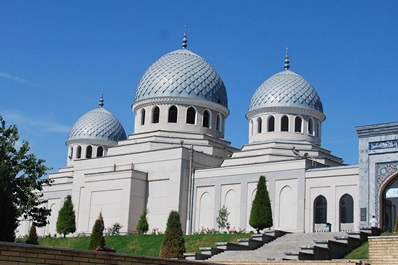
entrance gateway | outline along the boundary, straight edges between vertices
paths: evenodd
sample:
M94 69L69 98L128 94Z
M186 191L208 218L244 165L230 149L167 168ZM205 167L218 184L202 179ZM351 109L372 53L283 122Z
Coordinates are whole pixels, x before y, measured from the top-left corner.
M370 227L369 221L374 214L379 223L379 227L393 232L398 215L398 122L393 123L388 123L356 127L359 138L359 183L360 225L363 227Z

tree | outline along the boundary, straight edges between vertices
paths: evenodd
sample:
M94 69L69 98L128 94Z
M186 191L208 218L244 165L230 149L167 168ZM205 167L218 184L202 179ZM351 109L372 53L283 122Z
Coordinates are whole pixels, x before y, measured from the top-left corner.
M30 149L28 142L23 141L21 146L17 145L19 138L17 127L14 124L7 128L4 120L0 114L0 214L0 241L6 241L11 242L15 240L15 229L18 227L20 219L30 220L37 227L41 227L47 225L47 218L52 211L45 207L46 200L41 199L42 195L43 185L50 185L51 180L42 178L46 173L49 168L44 165L44 160L38 159L32 154L28 153Z
M98 247L104 247L106 244L103 234L104 228L105 228L103 219L101 211L99 215L99 216L95 222L94 227L93 225L92 233L90 239L89 247L88 248L89 250L93 250L97 248Z
M179 215L177 211L171 211L168 218L167 225L163 240L160 251L160 258L174 258L183 259L183 254L185 251L185 241L184 243L182 228Z
M273 226L272 211L268 192L266 184L266 179L264 176L260 176L259 181L257 185L257 190L252 205L250 216L249 224L257 230L257 234L261 230L265 228L271 227Z
M32 224L29 231L28 239L26 241L27 244L38 245L38 237L36 229L36 226L33 224Z
M148 220L147 218L148 210L144 209L142 213L138 222L136 226L136 230L141 234L143 234L147 232L149 228Z
M228 221L228 217L230 213L229 213L227 208L224 204L219 210L218 212L218 216L216 219L216 221L218 225L219 229L223 230L223 229L227 228L228 230L230 226L230 224Z
M66 197L63 205L59 212L56 224L56 229L57 233L62 234L65 236L70 233L74 233L76 230L76 220L75 222L76 217L73 204L71 195L67 195Z

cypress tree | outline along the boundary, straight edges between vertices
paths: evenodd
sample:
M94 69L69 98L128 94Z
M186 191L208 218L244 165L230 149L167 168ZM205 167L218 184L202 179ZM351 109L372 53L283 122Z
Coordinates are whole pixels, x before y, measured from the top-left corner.
M143 234L147 232L149 228L149 226L147 218L148 210L143 210L143 211L138 222L136 226L136 230L140 233L138 234Z
M27 244L38 245L38 237L36 229L36 226L33 224L32 224L29 230L28 240L27 238L26 242Z
M57 233L62 234L65 238L66 234L73 233L76 231L76 223L75 219L76 219L74 208L71 195L67 195L67 196L62 207L59 211L59 212L56 224L56 229Z
M171 211L168 218L167 225L163 240L160 251L160 258L174 258L183 259L183 254L185 251L185 242L183 236L182 228L178 212L176 211Z
M257 185L257 190L253 202L250 214L249 224L257 230L257 234L261 230L265 228L271 227L273 226L272 211L268 192L266 184L266 179L264 176L260 176L259 181Z
M103 234L104 228L105 228L103 219L101 211L99 215L99 216L95 222L94 226L93 227L90 239L89 247L88 248L89 250L93 250L99 247L103 247L106 245L105 240Z

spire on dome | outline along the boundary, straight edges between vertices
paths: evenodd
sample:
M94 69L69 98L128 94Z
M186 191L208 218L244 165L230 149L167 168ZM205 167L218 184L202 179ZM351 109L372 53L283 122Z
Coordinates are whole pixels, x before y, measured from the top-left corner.
M182 48L185 49L187 48L187 42L186 31L187 25L185 24L184 36L182 42Z
M286 48L286 55L284 63L284 68L285 70L289 70L290 66L290 63L288 55L288 48Z
M102 93L99 101L99 106L101 109L104 105L104 100L103 95Z

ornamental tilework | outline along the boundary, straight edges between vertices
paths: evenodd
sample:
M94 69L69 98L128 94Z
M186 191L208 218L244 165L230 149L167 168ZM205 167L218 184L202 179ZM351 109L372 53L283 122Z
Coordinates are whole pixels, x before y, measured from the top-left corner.
M381 187L389 178L397 173L398 173L398 162L391 162L387 163L376 163L375 168L375 213L376 217L379 217L379 194Z
M369 150L385 149L392 148L397 148L398 146L398 140L388 140L388 141L370 142L369 145Z

